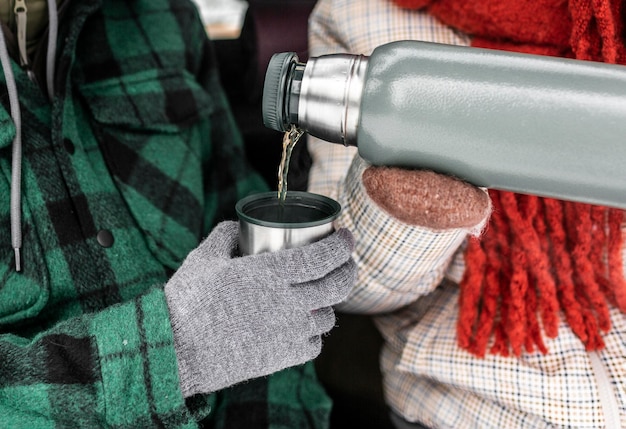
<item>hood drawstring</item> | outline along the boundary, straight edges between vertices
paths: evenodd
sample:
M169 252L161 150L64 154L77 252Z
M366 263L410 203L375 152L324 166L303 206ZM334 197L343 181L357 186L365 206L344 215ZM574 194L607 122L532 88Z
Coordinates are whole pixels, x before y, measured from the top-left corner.
M21 115L17 87L11 66L11 61L3 32L0 29L0 61L5 77L10 106L10 113L16 129L15 136L12 143L12 162L10 208L11 230L11 241L15 256L15 266L17 272L21 271L21 253L22 241L21 218L21 178L22 156L22 132ZM58 22L56 0L47 0L49 19L49 33L47 49L46 78L48 97L52 101L54 93L53 83L54 79L54 63L56 55L56 42L58 30Z
M55 70L56 48L58 29L58 20L56 0L47 0L49 20L48 42L47 46L46 77L46 83L49 100L52 102L54 95L54 80Z
M16 271L21 271L21 262L20 251L22 243L21 224L21 168L22 152L21 129L21 116L16 84L11 66L11 62L6 45L3 31L0 30L0 60L5 77L7 89L9 97L11 116L15 126L16 130L15 136L12 145L12 165L11 184L10 207L11 231L11 240L15 255L15 261Z

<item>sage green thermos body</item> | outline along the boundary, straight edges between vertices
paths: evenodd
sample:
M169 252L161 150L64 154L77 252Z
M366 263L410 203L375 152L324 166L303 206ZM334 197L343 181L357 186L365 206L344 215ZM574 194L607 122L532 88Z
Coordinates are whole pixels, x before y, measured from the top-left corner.
M267 71L263 97L263 115L266 126L282 132L295 125L310 134L330 142L357 146L360 156L373 164L428 169L458 177L478 186L568 200L626 208L626 67L616 65L414 41L402 41L379 46L369 57L341 54L322 56L300 63L295 53L274 54Z

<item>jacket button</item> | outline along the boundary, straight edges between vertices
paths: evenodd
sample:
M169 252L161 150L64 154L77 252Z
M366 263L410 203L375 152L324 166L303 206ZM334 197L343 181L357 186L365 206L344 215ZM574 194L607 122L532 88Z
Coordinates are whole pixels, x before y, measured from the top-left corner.
M66 138L63 140L63 144L66 150L69 154L73 155L75 151L75 147L73 143L70 139Z
M108 230L103 229L98 232L96 237L99 244L103 247L107 248L112 246L114 241L114 239L112 233Z

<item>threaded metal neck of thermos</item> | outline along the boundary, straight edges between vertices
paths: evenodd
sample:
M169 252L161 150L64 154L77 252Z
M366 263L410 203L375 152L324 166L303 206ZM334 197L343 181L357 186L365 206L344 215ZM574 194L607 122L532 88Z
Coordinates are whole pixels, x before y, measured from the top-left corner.
M299 63L296 53L282 53L274 55L270 61L266 75L263 96L263 118L265 126L278 131L285 131L293 124L310 134L327 141L347 145L356 146L356 135L360 111L360 105L364 84L365 73L368 61L368 57L342 54L336 54L312 58L306 63Z

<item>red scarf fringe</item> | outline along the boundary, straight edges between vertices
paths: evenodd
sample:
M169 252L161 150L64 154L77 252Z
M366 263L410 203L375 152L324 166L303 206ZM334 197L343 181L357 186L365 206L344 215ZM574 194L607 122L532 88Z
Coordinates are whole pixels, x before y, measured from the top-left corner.
M601 333L609 330L611 325L607 301L626 312L626 282L623 275L622 250L623 239L621 228L625 213L620 210L499 191L490 191L494 210L488 229L482 237L470 239L466 255L466 272L461 283L460 312L457 331L459 345L480 357L487 352L506 355L520 355L523 351L548 353L541 332L551 338L557 337L561 311L571 328L590 351L605 347Z
M470 239L466 253L466 270L461 286L457 332L459 346L476 355L484 356L487 352L507 356L512 353L518 357L523 351L548 353L542 336L557 337L561 314L589 351L604 348L603 334L611 329L608 302L626 313L626 287L622 257L623 238L621 228L625 214L621 210L498 191L489 191L495 208L484 236ZM573 55L578 59L620 63L626 62L624 43L622 39L621 0L569 0L569 7L572 19L571 48Z

